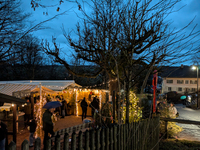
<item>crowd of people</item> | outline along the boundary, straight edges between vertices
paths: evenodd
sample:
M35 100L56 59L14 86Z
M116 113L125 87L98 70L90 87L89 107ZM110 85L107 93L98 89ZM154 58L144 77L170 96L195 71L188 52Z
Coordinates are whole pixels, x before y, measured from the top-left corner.
M92 118L94 118L94 114L96 110L97 112L99 109L99 100L97 96L95 96L92 101L89 105L90 106L92 111L91 110ZM88 104L85 99L85 98L85 96L81 102L82 114L82 121L85 117L86 119L87 111Z
M50 97L49 94L46 98L46 102L57 101L61 102L62 104L61 106L56 108L46 109L42 117L43 124L44 138L44 142L52 136L54 136L54 124L52 118L53 114L56 114L57 116L58 117L63 118L68 115L67 111L68 103L64 98L63 95L56 94L58 95ZM35 117L32 113L32 108L29 97L25 100L27 101L26 105L22 108L21 108L24 113L25 113L24 118L24 128L28 128L29 132L30 132L29 139L29 146L32 147L35 140L34 135L36 131L37 124L36 115ZM94 118L94 114L99 111L99 100L97 96L95 96L91 102L86 102L85 96L82 100L81 99L80 105L82 109L82 120L87 117L87 108L88 106L91 107L91 113L93 118ZM7 133L7 127L5 123L1 122L1 119L0 121L0 150L4 150L5 148L5 141ZM35 97L37 98L34 101L36 107L39 103L39 97ZM44 147L46 144L44 143Z

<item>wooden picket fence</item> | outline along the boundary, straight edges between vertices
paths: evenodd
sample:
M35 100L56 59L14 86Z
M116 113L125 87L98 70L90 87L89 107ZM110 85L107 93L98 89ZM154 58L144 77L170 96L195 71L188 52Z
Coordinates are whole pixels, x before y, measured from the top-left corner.
M143 120L143 121L120 125L113 125L108 128L90 129L83 132L82 131L76 132L78 130L73 130L73 132L71 135L66 129L58 132L55 137L48 140L44 142L47 150L159 150L159 138L160 118L152 118L154 119ZM40 138L36 138L34 150L41 150L41 142ZM28 140L24 140L21 146L21 150L29 150ZM16 150L16 146L14 142L9 143L9 150Z

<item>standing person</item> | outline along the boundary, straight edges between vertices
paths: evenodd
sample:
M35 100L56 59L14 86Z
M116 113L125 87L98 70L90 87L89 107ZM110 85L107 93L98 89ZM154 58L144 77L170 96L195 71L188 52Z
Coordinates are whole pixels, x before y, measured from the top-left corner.
M97 99L97 97L98 96L94 97L92 102L91 102L90 106L92 109L92 116L94 119L94 115L95 109L99 110L99 103Z
M54 135L53 127L54 127L52 120L52 118L51 118L55 109L56 108L53 108L45 110L44 115L43 113L43 117L42 120L43 118L43 123L44 137L44 142L43 140L44 145L44 149L46 149L45 145L46 147L45 141L49 139L49 137L50 137ZM50 133L50 136L49 135Z
M68 107L68 101L66 99L65 106L65 116L68 116L68 109L67 111Z
M31 102L30 104L29 99L27 99L27 105L24 106L24 114L25 112L24 119L24 125L25 127L23 128L26 128L28 123L31 118Z
M3 123L0 119L0 150L5 150L5 145L7 133L7 127L5 123Z
M82 111L82 122L83 120L83 116L85 118L86 118L87 112L87 107L88 105L86 101L85 102L85 97L84 97L81 103ZM85 114L85 117L84 116Z
M169 112L169 116L172 118L176 118L177 110L173 103L170 103Z
M62 117L60 118L64 118L65 117L65 113L66 105L65 104L66 102L63 98L62 100L62 104L61 109Z
M33 143L35 139L34 136L34 134L36 130L37 124L35 119L34 118L30 120L28 124L29 127L30 125L30 129L29 142L30 142L29 147L33 147Z
M55 111L56 111L58 115L56 116L60 117L62 114L61 115L62 111L61 113L61 107L57 107ZM57 96L56 101L59 101L60 103L60 100Z

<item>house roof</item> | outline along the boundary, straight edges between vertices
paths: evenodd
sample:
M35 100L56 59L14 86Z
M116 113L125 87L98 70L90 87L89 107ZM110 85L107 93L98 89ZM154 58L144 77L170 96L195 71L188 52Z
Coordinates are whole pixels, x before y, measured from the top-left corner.
M159 76L163 77L164 79L164 77L167 78L165 77L170 78L197 78L197 71L196 70L192 70L192 67L190 66L185 66L173 67L165 66L161 68L158 72L159 72ZM199 77L200 77L200 73L198 76Z

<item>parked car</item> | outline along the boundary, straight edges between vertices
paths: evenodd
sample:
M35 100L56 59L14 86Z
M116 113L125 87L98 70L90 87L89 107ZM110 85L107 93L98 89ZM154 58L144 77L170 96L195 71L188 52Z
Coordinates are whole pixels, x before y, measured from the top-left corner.
M167 93L167 102L169 103L173 102L174 103L182 103L182 100L179 98L183 95L181 94L180 94L175 91L171 91Z

